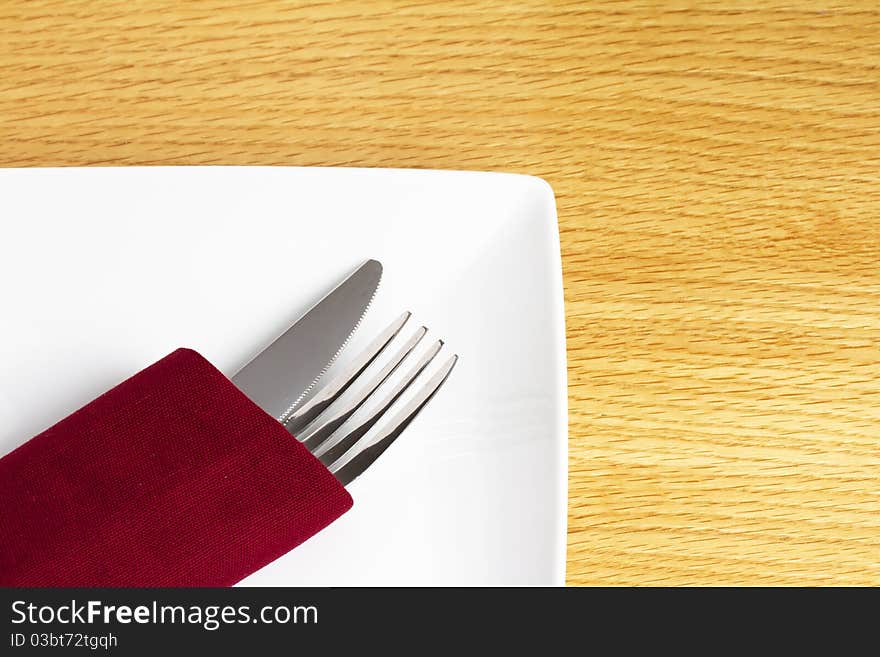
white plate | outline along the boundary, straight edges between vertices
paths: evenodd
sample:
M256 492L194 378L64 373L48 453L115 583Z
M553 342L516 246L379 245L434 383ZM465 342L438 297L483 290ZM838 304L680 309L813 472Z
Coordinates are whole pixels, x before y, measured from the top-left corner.
M0 314L0 454L9 451L119 381L180 346L192 346L229 375L365 258L379 258L385 267L381 288L352 346L407 309L414 312L412 327L424 324L461 358L445 387L396 444L350 488L356 504L350 512L297 549L244 580L245 585L414 585L563 584L566 563L567 423L563 298L557 224L552 190L540 179L506 174L397 170L193 167L0 170Z

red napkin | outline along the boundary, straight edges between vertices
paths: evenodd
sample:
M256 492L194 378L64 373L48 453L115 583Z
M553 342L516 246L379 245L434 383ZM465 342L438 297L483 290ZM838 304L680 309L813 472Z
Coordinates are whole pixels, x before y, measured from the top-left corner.
M259 408L198 353L181 348L111 390L0 459L0 586L226 586L234 583L310 538L350 508L353 500L336 478L275 420Z

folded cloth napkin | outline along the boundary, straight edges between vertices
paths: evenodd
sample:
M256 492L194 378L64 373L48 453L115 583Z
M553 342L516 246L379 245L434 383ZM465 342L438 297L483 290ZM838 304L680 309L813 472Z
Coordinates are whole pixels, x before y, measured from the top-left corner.
M203 357L189 349L181 348L117 386L0 459L0 586L224 586L233 584L311 537L350 508L353 500L336 478L275 420L253 403Z

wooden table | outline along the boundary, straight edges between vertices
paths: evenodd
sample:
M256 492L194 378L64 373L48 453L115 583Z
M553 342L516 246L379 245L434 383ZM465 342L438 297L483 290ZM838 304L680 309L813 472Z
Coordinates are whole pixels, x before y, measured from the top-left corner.
M35 0L0 4L0 166L180 164L342 165L504 170L543 176L557 193L566 286L570 398L570 490L568 580L573 584L880 584L880 21L878 3L805 2L796 10L787 2L605 2L473 0L458 2L165 2Z

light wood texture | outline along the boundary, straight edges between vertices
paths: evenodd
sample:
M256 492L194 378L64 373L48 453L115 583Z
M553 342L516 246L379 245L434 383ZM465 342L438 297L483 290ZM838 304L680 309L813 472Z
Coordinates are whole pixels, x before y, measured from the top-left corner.
M571 584L880 584L880 40L880 6L875 2L694 2L600 2L476 0L461 2L120 2L56 0L0 3L0 166L165 164L332 165L456 168L523 172L547 178L557 193L566 289L570 398L570 494L568 579Z

